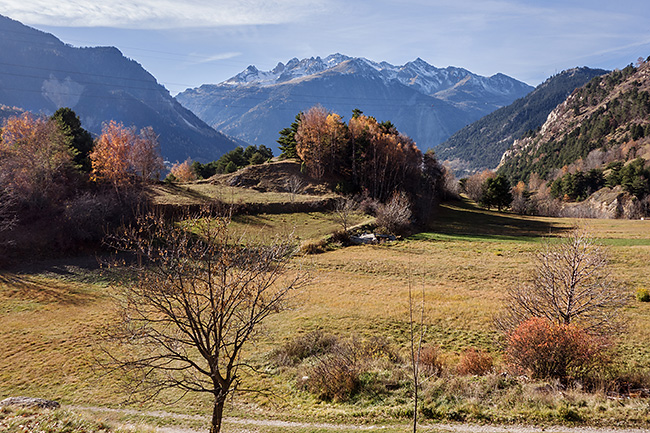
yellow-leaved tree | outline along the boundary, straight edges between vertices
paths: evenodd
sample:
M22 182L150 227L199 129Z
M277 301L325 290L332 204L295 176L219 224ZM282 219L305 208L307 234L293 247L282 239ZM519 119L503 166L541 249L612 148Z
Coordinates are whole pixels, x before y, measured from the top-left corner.
M158 138L151 127L143 128L137 135L134 127L126 127L121 123L111 121L104 124L101 135L97 140L93 151L90 155L92 166L91 180L110 184L117 190L138 181L145 182L158 179L160 172L164 167L162 158L159 153Z

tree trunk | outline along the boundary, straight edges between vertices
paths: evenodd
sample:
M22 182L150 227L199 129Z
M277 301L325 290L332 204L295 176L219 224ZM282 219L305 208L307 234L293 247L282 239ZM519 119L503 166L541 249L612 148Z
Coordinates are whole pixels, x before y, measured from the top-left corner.
M225 404L225 400L221 398L217 397L214 402L212 418L210 430L210 433L219 433L220 431L222 421L224 404Z

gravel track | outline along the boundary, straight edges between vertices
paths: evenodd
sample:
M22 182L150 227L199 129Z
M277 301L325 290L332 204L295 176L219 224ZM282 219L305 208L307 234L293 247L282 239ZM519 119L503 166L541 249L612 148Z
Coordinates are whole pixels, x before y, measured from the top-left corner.
M423 424L419 425L418 429L424 432L457 433L607 433L650 433L650 429L634 428L612 428L548 426L542 427L515 425L442 424ZM289 428L298 428L340 431L346 430L357 431L380 430L395 426L339 424L250 419L243 418L225 417L223 432L228 433L257 433L259 427ZM106 412L130 415L139 415L180 420L188 420L209 421L207 416L179 414L162 411L140 411L132 409L118 409L83 406L64 406L65 409L96 412ZM204 433L206 431L174 426L156 428L157 433ZM413 425L403 424L404 431L410 431Z

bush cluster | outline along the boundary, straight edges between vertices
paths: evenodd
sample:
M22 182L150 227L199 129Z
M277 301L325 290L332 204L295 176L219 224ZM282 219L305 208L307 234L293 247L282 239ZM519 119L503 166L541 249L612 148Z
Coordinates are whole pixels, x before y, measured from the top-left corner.
M490 373L494 368L493 358L489 353L472 347L470 347L464 351L456 368L456 372L460 375L472 375L481 376Z
M506 360L515 372L527 374L536 379L557 379L566 384L571 379L587 379L590 373L606 364L605 352L608 347L607 341L602 337L592 335L574 324L560 324L554 323L542 318L534 317L522 323L507 336L507 343Z
M635 293L636 299L640 302L650 302L650 291L646 288L638 288Z
M299 387L326 401L347 401L364 392L379 393L386 392L391 383L395 381L390 372L396 371L402 360L397 350L387 340L377 337L372 337L365 340L352 339L343 339L317 330L298 337L286 343L272 353L271 357L275 365L298 368ZM381 371L389 373L381 379L376 378Z

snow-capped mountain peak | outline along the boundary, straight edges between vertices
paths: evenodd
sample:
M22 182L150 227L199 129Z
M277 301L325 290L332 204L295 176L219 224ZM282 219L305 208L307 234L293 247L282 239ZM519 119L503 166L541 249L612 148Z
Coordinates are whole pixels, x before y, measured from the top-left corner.
M327 72L328 73L345 75L354 74L377 77L387 82L396 81L427 95L433 95L448 91L458 86L470 83L474 87L489 93L510 93L516 85L512 79L502 74L497 74L491 77L483 77L472 73L466 69L453 67L439 68L431 65L419 57L401 66L396 66L386 62L377 63L362 57L351 57L338 53L323 58L315 57L302 59L294 58L284 64L280 62L271 71L261 71L254 66L250 66L245 70L233 77L217 85L228 88L247 87L256 87L261 88L281 84Z

